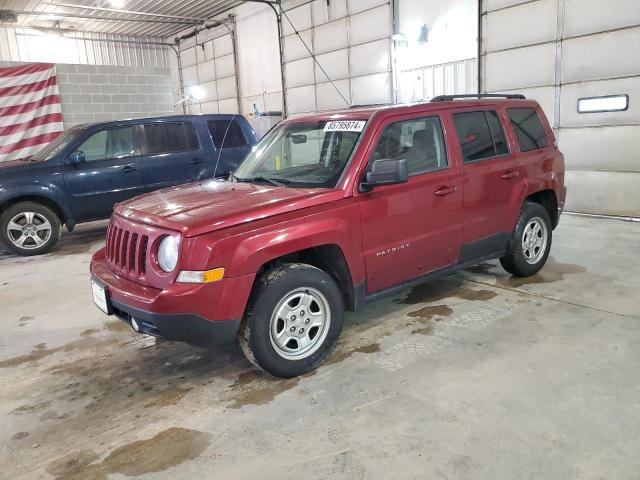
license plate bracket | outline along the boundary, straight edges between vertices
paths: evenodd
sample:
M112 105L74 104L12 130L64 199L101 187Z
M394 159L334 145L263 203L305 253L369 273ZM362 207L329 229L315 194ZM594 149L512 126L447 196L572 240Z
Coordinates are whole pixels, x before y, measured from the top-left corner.
M96 306L107 315L112 315L113 311L109 296L108 289L107 285L92 277L91 282L93 301Z

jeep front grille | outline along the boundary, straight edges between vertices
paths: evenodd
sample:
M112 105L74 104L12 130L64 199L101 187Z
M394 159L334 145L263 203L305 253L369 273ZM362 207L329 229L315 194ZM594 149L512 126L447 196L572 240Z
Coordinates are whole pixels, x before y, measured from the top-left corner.
M146 273L146 255L148 247L149 237L146 235L136 233L128 230L112 222L107 230L106 249L106 257L113 271L128 278L140 280Z

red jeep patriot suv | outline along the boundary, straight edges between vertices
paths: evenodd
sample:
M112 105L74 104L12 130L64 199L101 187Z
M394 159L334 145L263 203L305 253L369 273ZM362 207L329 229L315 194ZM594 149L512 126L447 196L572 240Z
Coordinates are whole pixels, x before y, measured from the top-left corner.
M541 270L548 256L554 229L565 204L564 159L558 149L551 128L538 104L519 95L475 95L473 100L445 95L423 104L357 109L285 120L267 134L227 181L209 180L166 189L116 205L107 233L106 246L93 255L91 270L94 302L108 314L115 314L139 332L171 339L212 344L238 340L252 363L277 377L292 377L314 369L330 355L343 327L343 312L442 274L495 258L514 276L529 276Z

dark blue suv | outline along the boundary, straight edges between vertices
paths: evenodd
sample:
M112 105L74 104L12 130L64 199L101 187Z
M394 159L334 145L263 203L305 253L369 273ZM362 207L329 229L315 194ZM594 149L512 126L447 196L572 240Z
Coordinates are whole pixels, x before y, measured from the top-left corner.
M114 204L153 190L206 178L225 176L234 169L257 141L254 131L244 117L237 115L191 115L117 121L76 126L70 129L31 158L0 163L0 240L8 250L21 255L36 255L46 252L58 241L62 223L71 231L77 223L110 217Z

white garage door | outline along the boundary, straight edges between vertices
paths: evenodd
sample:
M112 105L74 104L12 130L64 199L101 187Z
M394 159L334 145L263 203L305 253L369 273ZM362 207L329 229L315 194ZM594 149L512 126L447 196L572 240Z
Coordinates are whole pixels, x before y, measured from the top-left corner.
M490 92L518 91L540 102L557 132L559 145L565 155L567 168L566 182L568 187L567 210L580 212L640 217L640 60L640 2L636 0L538 0L534 1L484 0L482 73L484 90ZM623 102L621 110L589 112L584 110L610 110L614 105L608 96L617 96ZM580 102L581 107L579 112L579 100L594 98L596 103ZM627 97L628 108L624 108Z
M234 44L232 36L224 27L201 33L197 36L197 44L195 36L180 43L182 78L185 94L190 96L192 87L199 86L201 96L198 103L187 102L188 113L238 113L238 94L236 77Z
M285 88L288 114L293 115L343 108L353 105L392 103L391 58L391 6L387 0L315 0L292 8L293 2L283 3L287 15L341 94L339 94L313 59L287 20L283 17L283 28Z

